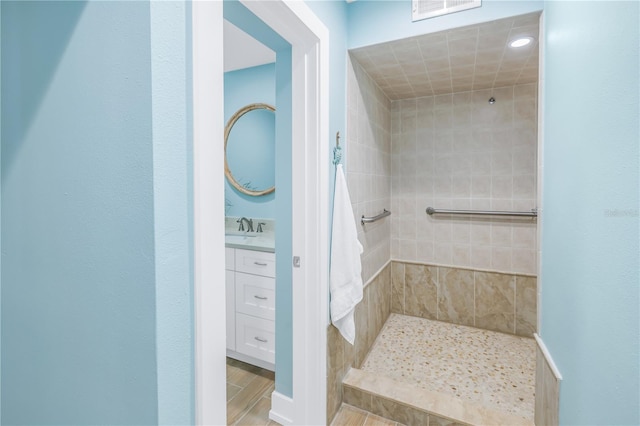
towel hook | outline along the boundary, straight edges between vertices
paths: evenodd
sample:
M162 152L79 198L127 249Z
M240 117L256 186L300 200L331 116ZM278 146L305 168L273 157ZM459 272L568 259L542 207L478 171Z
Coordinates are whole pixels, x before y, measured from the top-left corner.
M342 149L340 146L339 141L340 137L339 130L336 134L336 145L333 151L334 157L333 164L337 166L341 161L342 155Z

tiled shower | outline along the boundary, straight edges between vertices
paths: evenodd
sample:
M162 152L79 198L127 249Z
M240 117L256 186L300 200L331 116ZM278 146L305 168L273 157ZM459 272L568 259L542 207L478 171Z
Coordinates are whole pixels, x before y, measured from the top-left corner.
M367 363L380 365L381 352L398 353L397 340L387 335L402 321L438 321L422 324L426 330L443 324L450 333L454 324L483 330L509 334L514 347L527 348L522 357L529 383L519 403L527 407L507 410L533 422L535 375L535 344L532 337L537 327L537 222L530 218L428 215L425 208L476 210L529 211L537 207L537 72L538 62L537 45L524 52L511 53L506 47L508 37L524 33L537 36L539 15L535 14L350 51L348 75L348 102L346 171L355 217L374 216L386 208L393 213L388 219L362 226L358 220L359 238L365 248L362 257L365 298L356 311L357 338L354 347L345 342L331 325L328 330L328 421L344 401L405 424L444 423L438 412L416 410L390 396L361 390L354 383L366 382ZM393 354L381 364L392 362Z

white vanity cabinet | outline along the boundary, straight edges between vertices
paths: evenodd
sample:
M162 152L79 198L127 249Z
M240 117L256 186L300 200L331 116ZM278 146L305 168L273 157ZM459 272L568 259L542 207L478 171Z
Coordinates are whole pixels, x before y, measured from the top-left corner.
M268 369L273 370L275 359L275 257L274 253L235 248L226 248L226 257L227 337L227 356ZM233 258L233 265L231 265L229 258Z

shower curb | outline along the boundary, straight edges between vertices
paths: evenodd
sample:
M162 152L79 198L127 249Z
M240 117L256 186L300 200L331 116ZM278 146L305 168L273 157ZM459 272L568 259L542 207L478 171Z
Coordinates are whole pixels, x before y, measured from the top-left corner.
M343 380L343 402L373 413L380 416L409 426L442 425L462 424L467 425L495 425L534 426L533 421L468 402L442 393L430 391L380 375L375 374L358 369L351 368Z

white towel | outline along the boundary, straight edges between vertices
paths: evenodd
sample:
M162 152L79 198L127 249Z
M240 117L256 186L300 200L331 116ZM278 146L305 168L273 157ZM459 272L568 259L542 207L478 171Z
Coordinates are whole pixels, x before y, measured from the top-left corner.
M353 345L355 340L355 329L354 314L355 306L363 299L363 284L361 274L361 262L360 255L363 251L363 247L358 240L357 231L350 199L342 165L338 163L336 173L332 231L330 283L331 301L330 306L332 322L347 341Z

